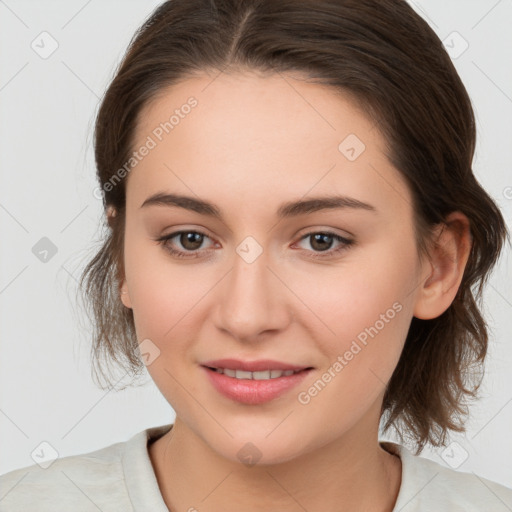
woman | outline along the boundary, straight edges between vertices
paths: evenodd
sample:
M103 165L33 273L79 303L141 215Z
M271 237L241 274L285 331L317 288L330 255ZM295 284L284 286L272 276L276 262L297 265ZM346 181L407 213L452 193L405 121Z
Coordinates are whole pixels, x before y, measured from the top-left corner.
M508 235L502 215L471 172L476 129L470 99L438 37L405 1L399 0L260 0L174 0L163 3L137 32L103 100L96 123L95 149L99 183L110 231L103 247L81 276L95 316L94 354L103 378L102 362L115 361L137 376L146 369L177 415L174 423L145 430L127 441L91 453L62 458L45 470L35 466L11 472L1 478L3 510L304 510L399 511L506 510L512 508L512 490L473 474L459 472L417 456L427 443L457 451L447 440L449 430L463 432L467 398L476 396L479 382L469 368L483 364L488 344L487 330L476 301ZM379 441L381 419L384 432L391 428L417 445L415 456L401 444Z

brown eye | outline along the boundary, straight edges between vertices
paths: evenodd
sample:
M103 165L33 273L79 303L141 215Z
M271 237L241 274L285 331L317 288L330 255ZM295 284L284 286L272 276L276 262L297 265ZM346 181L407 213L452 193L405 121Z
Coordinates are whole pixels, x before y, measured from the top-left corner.
M307 250L308 254L308 257L315 258L325 258L334 257L349 249L349 248L355 244L355 240L348 239L332 232L311 232L301 237L300 242L308 240L309 244L312 249ZM331 250L334 242L338 242L338 246Z
M200 248L203 242L204 235L200 233L194 232L182 232L179 236L179 241L183 248L192 251L196 250Z
M311 237L311 247L316 250L321 251L329 250L332 245L334 237L330 234L324 233L315 233L317 234L307 235Z
M155 241L162 245L164 249L174 257L179 258L198 258L204 256L204 253L211 251L212 247L202 248L203 243L206 239L210 239L209 235L200 232L183 230L156 238Z

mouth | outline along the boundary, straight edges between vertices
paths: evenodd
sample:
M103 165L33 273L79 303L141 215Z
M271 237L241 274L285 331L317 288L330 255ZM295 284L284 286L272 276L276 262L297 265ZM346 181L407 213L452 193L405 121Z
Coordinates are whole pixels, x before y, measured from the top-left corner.
M244 380L270 380L290 376L304 371L313 369L313 367L307 365L293 364L278 360L272 359L249 360L233 358L223 358L221 359L203 361L201 365L210 370L235 379Z
M286 377L313 369L313 367L308 367L296 370L288 369L289 370L278 369L255 371L250 371L239 369L216 367L202 365L206 368L211 371L222 374L235 379L256 380L269 380Z
M200 365L208 380L216 391L231 401L247 405L261 405L272 401L280 397L284 397L303 382L314 369L313 367L307 367L292 369L275 368L250 371L238 368L204 365Z

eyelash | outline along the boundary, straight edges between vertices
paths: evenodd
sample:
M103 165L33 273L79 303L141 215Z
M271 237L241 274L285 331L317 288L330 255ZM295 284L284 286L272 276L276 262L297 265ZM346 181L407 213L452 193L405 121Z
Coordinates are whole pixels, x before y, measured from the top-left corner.
M317 252L307 257L314 259L322 259L332 257L346 250L351 246L355 244L355 240L348 239L329 231L314 231L306 234L300 238L299 242L316 234L321 234L330 236L342 244L336 249ZM153 239L165 248L164 249L174 257L179 258L198 258L197 254L201 251L200 250L192 251L182 251L172 248L168 243L171 239L184 233L192 233L201 235L210 238L204 233L193 230L182 230Z

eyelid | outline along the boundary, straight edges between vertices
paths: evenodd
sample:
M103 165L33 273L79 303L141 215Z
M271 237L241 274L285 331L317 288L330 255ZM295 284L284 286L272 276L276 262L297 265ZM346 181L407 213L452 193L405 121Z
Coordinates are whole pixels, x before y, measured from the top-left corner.
M319 233L327 233L345 238L355 238L354 234L346 230L341 230L338 228L334 228L326 226L318 225L312 225L301 229L296 236L300 238L304 235Z
M342 236L331 230L313 230L309 231L299 238L299 240L292 245L295 245L309 238L313 235L322 234L329 236L339 243L337 247L328 249L324 251L315 251L305 250L308 254L308 258L320 260L323 259L335 258L347 250L352 246L356 245L355 239Z
M218 243L213 237L208 234L207 230L199 229L192 229L188 228L182 229L181 228L175 231L172 231L168 234L157 238L160 239L167 239L167 241L171 240L185 233L194 233L203 236L203 241L207 239L211 241L212 246L218 245ZM199 249L195 251L183 251L192 254L211 250L212 247Z
M294 236L297 240L294 244L303 239L314 234L322 233L340 237L346 239L349 237L355 238L353 234L345 230L340 234L335 228L312 226L303 228ZM198 228L187 227L185 226L170 231L168 234L164 234L154 238L155 241L164 238L171 239L180 234L187 233L196 233L208 238L214 242L216 242L216 237L212 236L208 230L202 227Z
M212 235L208 229L201 227L190 227L184 226L186 227L172 227L169 232L155 237L155 239L166 238L171 238L175 237L180 234L185 233L196 233L202 235L206 238L208 238L213 241L217 241L218 237Z
M308 253L305 257L313 261L326 261L336 259L353 246L357 244L355 238L348 238L338 234L333 229L315 229L310 227L308 231L301 235L298 240L292 244L292 247L297 244L310 237L317 234L323 234L332 238L340 244L336 249L330 248L324 251L313 251L302 249L302 252ZM184 233L195 233L212 240L214 245L218 244L211 236L199 229L182 228L162 236L153 239L173 258L179 260L199 259L208 260L212 257L213 248L201 249L197 249L193 251L189 251L173 248L169 243L170 240Z

